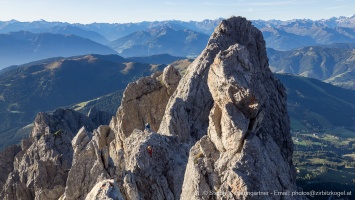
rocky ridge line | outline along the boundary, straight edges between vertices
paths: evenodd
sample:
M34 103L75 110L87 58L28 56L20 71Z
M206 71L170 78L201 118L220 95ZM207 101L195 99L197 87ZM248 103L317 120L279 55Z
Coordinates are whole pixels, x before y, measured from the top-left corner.
M55 135L48 138L55 138L58 128L51 117L38 116L44 120L36 120L35 127L30 141L23 145L21 152L16 155L14 168L3 187L4 199L96 199L257 199L261 197L245 196L243 192L261 191L266 192L284 192L296 190L294 167L292 163L292 144L289 121L286 109L286 95L283 87L270 71L263 38L261 32L254 27L245 18L233 17L227 20L223 20L212 35L204 51L189 67L183 78L171 65L162 72L141 79L127 86L120 107L108 126L100 126L96 129L84 127L72 122L78 120L69 118L63 122L74 126L67 138L60 143L68 154L51 150L52 146L44 148L52 143L44 135ZM56 163L54 172L64 175L56 179L40 180L42 184L37 184L39 179L36 175L24 176L16 163L16 157L32 154L26 158L34 161L20 165L23 170L33 169L49 153L47 159L58 161L57 154L62 153L68 162ZM151 130L144 128L146 123L151 123ZM273 199L281 199L283 196L274 196ZM35 157L37 153L45 155ZM293 197L300 200L304 197Z

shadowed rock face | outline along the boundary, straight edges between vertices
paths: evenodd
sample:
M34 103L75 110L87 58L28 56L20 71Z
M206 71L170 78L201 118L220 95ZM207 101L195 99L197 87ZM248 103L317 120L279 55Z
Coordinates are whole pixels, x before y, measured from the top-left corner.
M72 164L73 154L73 150L71 147L71 141L79 129L83 126L92 131L96 126L89 118L81 114L71 110L58 109L51 115L44 113L39 113L35 119L34 126L30 138L22 141L21 151L14 157L13 170L9 175L2 189L0 196L1 199L58 199L63 194L66 183L67 176Z
M205 50L189 67L185 75L181 78L176 69L169 65L164 71L142 79L128 85L116 116L112 118L110 126L101 126L94 130L82 128L65 143L72 158L69 171L63 179L67 183L45 193L47 198L74 199L103 198L114 199L259 199L259 196L246 196L244 192L287 192L296 191L294 168L292 164L292 142L289 131L290 127L286 107L286 96L283 87L270 71L263 38L261 32L254 27L245 18L233 17L227 20L223 20L212 35ZM42 124L36 125L32 134L34 139L49 128ZM19 185L12 194L32 195L25 185ZM151 123L152 130L144 130L144 123ZM19 180L19 174L15 172L13 180ZM35 193L36 198L43 198L40 193ZM283 196L273 196L273 200ZM31 164L23 168L35 166ZM295 199L304 197L292 197Z
M0 177L0 191L7 179L8 175L8 174L12 172L14 167L13 163L14 161L14 157L15 157L17 153L21 151L21 149L19 146L13 145L8 147L1 152L0 153L0 172L1 170Z
M213 35L228 33L237 38L241 38L242 42L232 43L227 49L219 51L209 69L207 83L210 92L214 103L209 115L208 135L199 140L191 149L183 186L182 199L191 199L190 197L195 195L194 199L209 199L211 192L218 191L217 198L228 197L227 199L253 199L241 194L241 192L260 191L270 192L277 191L296 191L294 168L292 164L292 152L293 146L289 130L290 130L289 120L286 109L286 97L283 86L276 80L268 67L265 46L260 32L255 28L251 26L249 22L242 18L232 18L219 24Z

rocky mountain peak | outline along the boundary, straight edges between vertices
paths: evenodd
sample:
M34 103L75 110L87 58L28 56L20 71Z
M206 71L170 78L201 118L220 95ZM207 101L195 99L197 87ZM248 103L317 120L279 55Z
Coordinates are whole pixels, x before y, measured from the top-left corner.
M268 66L265 44L261 32L253 26L245 18L233 17L227 20L223 20L212 35L205 50L201 54L190 66L186 74L181 80L175 93L170 99L159 130L161 134L176 136L182 142L191 145L181 196L182 199L209 199L210 192L217 191L221 194L227 194L229 198L246 199L240 192L257 191L296 191L294 168L291 161L293 148L289 130L290 129L289 120L286 109L286 97L283 86L274 77ZM274 163L279 163L277 168ZM277 176L279 181L274 181Z
M256 27L252 26L251 22L242 17L232 17L227 20L222 20L221 23L217 26L212 34L208 43L208 46L212 46L217 45L221 51L228 49L232 45L237 44L245 46L251 52L257 55L261 53L265 52L265 42L262 34ZM258 56L261 57L262 55Z
M210 38L206 48L195 60L189 67L184 77L180 82L177 91L170 100L167 107L166 112L159 130L160 134L179 135L182 141L191 141L192 143L205 135L208 125L208 115L213 105L213 101L210 90L207 84L207 79L210 67L214 61L217 54L226 50L236 44L243 46L254 59L249 60L251 65L266 68L268 67L264 40L261 32L256 28L251 25L251 22L241 17L233 17L227 20L223 20L216 28ZM171 115L178 115L184 120L182 121L177 118L171 118Z
M289 192L296 191L294 168L292 164L292 145L289 120L286 109L286 97L284 88L271 72L268 66L264 40L261 33L243 17L233 17L222 21L210 38L206 48L187 69L186 73L182 78L174 67L169 66L162 72L158 72L128 85L117 113L112 119L109 126L100 126L96 129L92 130L75 125L77 132L69 141L62 141L72 154L69 172L64 171L59 182L52 182L35 193L36 198L65 199L179 199L254 199L247 192L261 191L265 195L275 192ZM13 178L9 178L3 187L8 195L5 199L15 199L21 193L20 189L10 190ZM47 125L41 126L37 125L32 133L33 136L41 135L48 130ZM37 181L36 177L27 177L29 184L20 186L25 188ZM19 176L21 170L14 168L15 173L8 176ZM27 163L27 166L38 166L33 163ZM35 147L49 146L45 143ZM292 197L297 200L303 197Z

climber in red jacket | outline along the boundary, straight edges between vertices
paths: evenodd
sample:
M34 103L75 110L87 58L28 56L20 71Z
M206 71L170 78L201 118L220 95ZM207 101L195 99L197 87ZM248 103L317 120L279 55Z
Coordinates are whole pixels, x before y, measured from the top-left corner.
M152 156L153 148L152 150L151 146L148 146L147 149L147 151L150 156L151 158Z

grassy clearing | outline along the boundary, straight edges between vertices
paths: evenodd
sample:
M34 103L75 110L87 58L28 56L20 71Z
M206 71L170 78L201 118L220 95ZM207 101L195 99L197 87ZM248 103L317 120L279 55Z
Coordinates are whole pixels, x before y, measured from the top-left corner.
M329 165L333 165L335 166L339 164L340 163L330 161L325 158L309 158L311 159L307 159L311 164L316 165L322 165L326 164Z
M73 106L74 110L78 111L79 110L86 106L90 101L85 101L87 102L82 102Z

